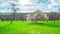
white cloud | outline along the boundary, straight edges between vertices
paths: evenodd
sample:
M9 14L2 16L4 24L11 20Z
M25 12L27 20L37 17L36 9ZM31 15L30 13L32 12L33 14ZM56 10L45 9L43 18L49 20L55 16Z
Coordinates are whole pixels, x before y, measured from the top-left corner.
M19 0L19 3L22 5L26 5L31 3L29 1L31 0Z
M57 9L52 6L59 6L60 2L60 0L59 1L57 0L50 0L48 1L52 3L47 4L41 3L38 4L34 2L38 2L38 0L34 1L36 0L19 0L18 4L19 3L22 5L18 7L21 8L20 11L21 12L32 12L39 9L39 10L46 11L53 11ZM1 6L5 6L10 5L7 3L13 3L11 2L15 3L15 1L8 1L2 4L0 4L0 8ZM42 1L44 0L41 0ZM39 1L40 1L40 0L39 0Z
M54 7L53 6L57 5L56 4L55 0L48 0L52 3L48 4L48 8L50 9Z
M8 5L6 4L0 4L0 7Z
M49 9L54 8L54 6L60 6L60 0L48 0L52 3L48 4L48 7L51 8Z
M2 0L1 2L0 0L0 7L4 7L10 5L10 3L17 3L14 1L8 0L4 1L6 0Z
M54 4L55 2L55 0L49 0L50 2Z

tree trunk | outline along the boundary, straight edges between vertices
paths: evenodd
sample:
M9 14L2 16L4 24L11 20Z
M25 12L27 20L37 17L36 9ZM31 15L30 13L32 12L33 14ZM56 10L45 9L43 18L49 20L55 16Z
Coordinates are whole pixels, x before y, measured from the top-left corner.
M54 22L55 24L55 19Z
M12 22L12 19L10 24L12 24L13 20Z

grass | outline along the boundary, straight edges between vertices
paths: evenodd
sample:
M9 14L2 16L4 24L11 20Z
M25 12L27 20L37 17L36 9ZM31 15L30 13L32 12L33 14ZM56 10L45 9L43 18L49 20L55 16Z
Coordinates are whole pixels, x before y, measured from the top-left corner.
M54 24L54 21L47 21L49 22L45 21L38 21L38 23L33 23L30 21L13 21L12 25L11 23L10 25L10 21L0 21L0 34L60 34L60 21L58 21L58 24L56 20Z

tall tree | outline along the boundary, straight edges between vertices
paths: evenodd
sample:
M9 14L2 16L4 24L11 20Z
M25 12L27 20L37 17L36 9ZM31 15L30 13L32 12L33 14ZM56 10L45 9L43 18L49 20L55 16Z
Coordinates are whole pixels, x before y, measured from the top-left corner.
M40 20L48 20L50 18L47 16L48 15L43 12L38 10L37 11L33 13L33 18L32 19L37 21Z
M10 3L12 7L11 8L12 12L13 11L11 15L12 16L11 19L11 23L12 25L12 21L15 20L17 11L19 11L21 9L15 6L18 6L14 3Z
M36 20L46 20L50 18L47 16L48 15L43 12L38 10L35 12L35 16ZM34 16L34 15L33 14L33 16Z
M58 16L57 12L50 12L49 14L48 12L49 20L54 20L54 24L56 19L57 20L58 20Z

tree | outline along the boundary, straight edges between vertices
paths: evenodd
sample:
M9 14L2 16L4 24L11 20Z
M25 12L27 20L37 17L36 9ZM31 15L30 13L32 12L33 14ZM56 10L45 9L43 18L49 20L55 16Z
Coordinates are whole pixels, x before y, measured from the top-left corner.
M48 15L43 12L38 10L35 12L33 12L33 16L32 20L37 20L35 21L42 20L48 20L50 18L47 16Z
M37 10L39 11L34 12L36 13L32 15L34 16L35 15L36 20L48 20L49 19L47 15L47 14L44 13L44 12Z
M54 24L56 19L57 21L59 18L58 14L59 15L57 12L50 12L49 14L48 12L49 20L54 20Z
M11 15L12 16L11 19L11 23L12 25L12 21L15 20L17 11L21 10L17 7L15 6L18 6L14 3L10 3L12 7L11 8L12 12L13 11Z

